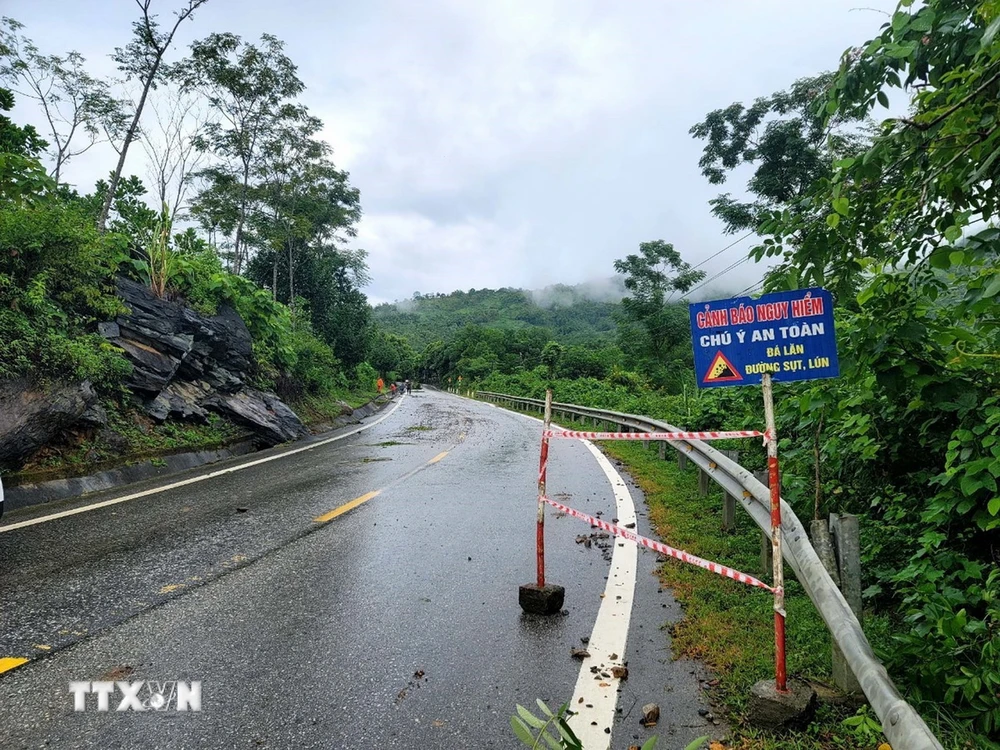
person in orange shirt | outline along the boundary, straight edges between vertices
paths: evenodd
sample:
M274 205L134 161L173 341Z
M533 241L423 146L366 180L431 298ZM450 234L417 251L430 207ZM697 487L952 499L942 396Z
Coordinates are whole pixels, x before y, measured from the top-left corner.
M382 378L380 377L376 381L377 391L380 395L383 391L384 386L384 382Z

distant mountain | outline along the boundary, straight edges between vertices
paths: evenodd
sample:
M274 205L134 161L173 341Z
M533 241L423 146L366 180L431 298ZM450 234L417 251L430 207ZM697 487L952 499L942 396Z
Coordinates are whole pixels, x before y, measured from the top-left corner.
M449 340L459 330L469 324L495 328L509 328L542 327L548 329L553 339L565 344L596 343L613 339L617 329L613 315L625 293L620 279L614 278L605 283L587 283L573 286L555 285L539 290L524 290L507 288L456 291L449 294L415 295L413 299L381 304L374 308L374 319L383 330L404 336L418 352L435 340Z

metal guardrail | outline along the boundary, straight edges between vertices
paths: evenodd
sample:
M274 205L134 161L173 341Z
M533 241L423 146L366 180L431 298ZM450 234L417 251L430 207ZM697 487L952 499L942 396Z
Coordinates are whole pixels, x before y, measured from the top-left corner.
M882 724L884 734L895 750L943 750L942 746L915 709L903 699L884 667L874 654L857 618L817 555L801 522L790 506L782 499L783 558L792 569L822 618ZM770 533L770 491L752 473L702 441L671 441L671 445L701 469L729 494L739 499L742 506L763 531ZM677 427L652 418L563 403L552 403L553 413L605 422L642 431L680 431ZM544 408L544 401L477 390L475 397L496 403L505 403L526 411Z

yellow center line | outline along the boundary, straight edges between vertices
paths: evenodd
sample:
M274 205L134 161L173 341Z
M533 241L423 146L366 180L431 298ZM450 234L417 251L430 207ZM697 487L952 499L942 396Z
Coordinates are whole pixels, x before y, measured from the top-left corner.
M0 659L0 673L2 673L20 666L28 662L28 658L14 657L4 657Z
M318 516L313 520L317 523L326 523L343 514L357 507L380 494L381 490L376 490L365 494L334 509L325 514Z
M314 518L314 522L319 523L326 523L370 500L380 494L382 490L375 490L348 502L324 514ZM416 474L423 467L419 467L387 485L392 486ZM443 451L428 461L426 465L434 464L438 462L448 455L449 451Z

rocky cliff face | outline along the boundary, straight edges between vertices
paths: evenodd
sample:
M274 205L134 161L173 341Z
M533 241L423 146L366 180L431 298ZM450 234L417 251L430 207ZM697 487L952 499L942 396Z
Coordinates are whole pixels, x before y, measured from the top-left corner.
M18 469L28 457L53 440L65 430L84 419L88 411L96 401L96 395L89 383L52 382L43 387L37 386L24 378L0 382L0 468ZM99 407L92 410L97 418Z
M206 317L183 305L157 298L143 285L120 278L117 291L130 311L113 321L100 324L99 331L109 342L121 348L134 367L127 386L138 396L146 413L159 423L171 418L204 422L213 411L249 428L260 445L269 446L303 437L309 432L296 414L273 394L262 392L248 385L252 361L251 337L243 321L232 308L222 308L216 316ZM52 382L41 384L17 380L0 383L0 468L17 469L40 448L59 439L60 435L78 426L100 426L108 421L89 383Z
M309 432L297 415L274 395L257 390L248 384L252 360L251 337L243 321L232 308L223 307L216 316L206 317L185 306L155 297L145 286L126 279L118 279L118 293L130 311L113 322L101 324L100 331L110 343L120 347L133 365L133 372L127 385L144 399L144 409L154 420L163 421L171 417L203 422L212 410L252 429L262 444L272 445L305 436Z

